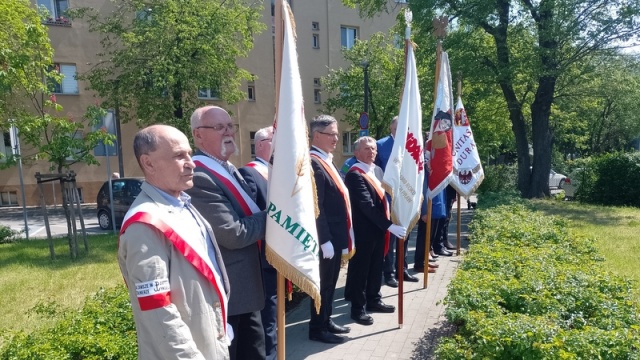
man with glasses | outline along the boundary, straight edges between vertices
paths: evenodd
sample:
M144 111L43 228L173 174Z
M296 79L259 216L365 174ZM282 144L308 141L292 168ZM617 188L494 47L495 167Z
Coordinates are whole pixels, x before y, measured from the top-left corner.
M237 126L225 110L216 106L205 106L195 110L191 118L191 128L195 146L198 150L193 158L196 166L193 179L194 186L188 192L192 199L193 204L212 226L227 270L231 288L228 322L231 326L235 336L229 348L231 359L265 359L265 340L260 311L264 306L264 294L258 242L265 237L266 212L259 209L255 197L238 171L229 161L230 156L238 151L235 141Z
M265 210L267 206L267 200L268 182L271 165L267 160L271 158L271 153L273 133L273 126L260 129L256 132L254 137L255 159L247 164L239 170L252 192L257 197L257 205L261 210ZM265 306L260 313L265 334L265 351L267 360L275 360L277 356L276 308L277 306L277 270L267 262L265 254L266 247L263 243L260 249L260 253L265 291Z
M351 332L349 328L337 325L331 319L333 298L341 264L341 255L348 257L354 240L352 227L349 194L338 170L332 162L333 156L331 152L335 150L339 136L336 118L328 115L319 115L310 122L311 152L311 164L313 169L317 194L317 202L319 213L317 220L318 241L321 245L319 266L320 274L320 287L321 301L320 312L316 313L313 302L310 303L309 339L326 343L343 343L347 338L337 335Z

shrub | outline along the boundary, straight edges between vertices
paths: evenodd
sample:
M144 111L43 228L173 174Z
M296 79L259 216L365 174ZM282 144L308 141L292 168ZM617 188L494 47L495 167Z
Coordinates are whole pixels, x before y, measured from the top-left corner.
M12 243L16 242L19 238L19 235L23 232L14 230L6 226L2 225L0 225L0 244L8 243Z
M127 290L124 286L118 286L112 289L102 290L87 300L81 311L70 311L64 314L61 321L51 328L38 330L30 334L20 332L9 337L4 346L0 351L0 359L7 360L89 359L137 359L137 344L135 328ZM42 315L56 315L59 311L59 307L54 304L41 304L36 311Z
M611 153L592 159L588 166L580 173L580 186L576 195L579 200L596 204L619 206L631 206L640 207L640 154Z
M489 192L509 192L507 191L515 192L517 188L517 165L490 165L483 168L484 174L484 179L477 190L477 194L483 194Z
M567 231L565 221L529 209L527 201L522 199L516 204L511 196L504 197L501 205L499 195L493 195L492 207L481 205L470 225L471 243L469 251L450 285L445 301L447 320L459 325L457 335L441 343L437 350L438 359L640 359L640 312L633 298L630 281L602 271L597 265L598 257L592 240L575 236Z

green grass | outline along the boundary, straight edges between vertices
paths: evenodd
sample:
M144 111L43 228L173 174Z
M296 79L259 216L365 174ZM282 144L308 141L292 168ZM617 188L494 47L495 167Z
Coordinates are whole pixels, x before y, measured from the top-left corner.
M595 244L605 261L598 264L604 269L626 277L634 281L634 292L636 299L640 300L640 267L637 260L640 254L640 209L629 207L612 207L592 205L576 202L553 201L547 200L535 200L532 205L538 210L570 220L569 226L571 231L576 234L581 234L594 239Z
M78 260L71 261L67 238L54 240L56 259L51 261L47 240L21 241L15 244L0 244L0 308L0 333L10 330L21 330L29 332L41 326L47 326L54 322L55 318L44 318L33 311L37 304L44 305L54 302L68 309L79 309L86 297L95 294L101 287L108 288L124 283L117 264L117 239L116 234L89 236L89 255L84 255L84 246L80 239Z

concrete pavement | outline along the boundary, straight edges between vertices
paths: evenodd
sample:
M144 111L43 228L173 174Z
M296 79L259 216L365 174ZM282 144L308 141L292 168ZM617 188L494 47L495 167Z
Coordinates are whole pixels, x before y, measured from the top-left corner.
M404 282L404 313L402 329L398 325L398 289L391 288L383 284L382 288L383 302L396 306L396 312L391 314L374 313L370 314L374 319L374 324L370 326L357 325L350 317L350 303L345 301L343 296L346 279L346 268L342 269L338 282L334 304L333 319L336 324L350 326L351 332L347 335L348 341L337 346L308 340L309 298L305 299L301 304L286 315L286 360L308 359L329 360L347 359L351 360L366 359L432 359L435 346L440 337L452 334L454 330L453 326L447 323L444 314L444 306L441 302L447 293L447 287L461 261L468 243L466 228L474 210L467 210L467 202L462 198L461 205L462 228L461 233L461 255L449 257L440 256L437 261L440 266L435 274L429 274L427 289L422 288L423 273L415 274L420 279L419 283ZM457 203L454 203L453 216L449 228L449 241L454 245L456 241ZM409 254L408 263L411 274L417 230L414 229L409 240Z

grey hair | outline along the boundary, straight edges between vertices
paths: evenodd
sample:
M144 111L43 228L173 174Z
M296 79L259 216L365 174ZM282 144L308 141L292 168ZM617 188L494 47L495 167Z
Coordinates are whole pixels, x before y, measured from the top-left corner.
M159 139L156 129L148 127L139 131L134 137L133 146L134 153L140 167L142 168L142 165L140 161L141 156L156 151L159 143Z
M337 123L337 120L331 115L322 114L313 118L309 126L310 130L309 132L311 137L313 137L314 132L318 132L323 130L332 124Z
M373 138L369 136L362 136L364 137L359 137L354 143L354 151L359 149L360 145L364 143L372 143L376 144L376 149L377 147L376 140Z
M273 126L269 126L258 130L255 134L254 137L254 142L256 143L263 140L268 138L273 135Z
M192 114L190 118L190 122L191 132L200 126L201 126L202 122L202 118L205 113L212 109L219 109L224 111L227 112L226 110L220 107L211 105L207 105L209 106L204 106L196 109Z

